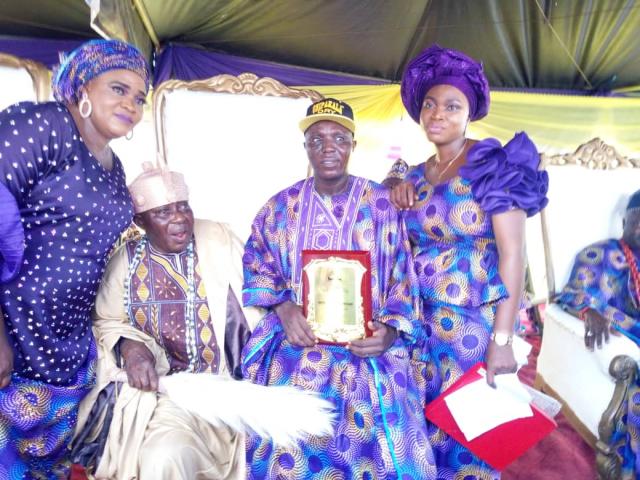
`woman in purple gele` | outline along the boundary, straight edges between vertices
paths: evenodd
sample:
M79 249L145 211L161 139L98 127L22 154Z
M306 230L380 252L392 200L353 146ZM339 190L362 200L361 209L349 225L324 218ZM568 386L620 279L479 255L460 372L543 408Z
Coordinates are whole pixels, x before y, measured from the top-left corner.
M391 198L396 206L403 209L419 281L427 336L426 346L431 362L427 371L427 402L433 400L479 360L487 362L487 381L492 385L496 374L515 372L517 366L511 344L517 315L523 294L525 266L525 219L546 206L547 174L538 170L539 156L535 146L525 133L519 133L503 147L495 138L478 141L465 136L468 124L487 115L489 106L489 86L480 63L460 52L433 45L422 52L408 64L403 76L401 90L403 102L411 118L422 126L428 139L435 145L436 154L417 166L409 168L399 159L384 183L393 187ZM499 478L499 474L438 428L430 424L430 441L434 449L439 478Z
M8 107L0 116L0 312L0 479L55 478L65 474L64 454L75 425L78 404L93 384L96 350L91 330L90 314L108 254L120 234L132 222L133 210L122 165L109 147L110 140L127 135L141 119L149 82L149 70L145 59L135 47L116 40L93 40L82 45L68 55L55 72L52 86L56 101L39 104L24 102Z

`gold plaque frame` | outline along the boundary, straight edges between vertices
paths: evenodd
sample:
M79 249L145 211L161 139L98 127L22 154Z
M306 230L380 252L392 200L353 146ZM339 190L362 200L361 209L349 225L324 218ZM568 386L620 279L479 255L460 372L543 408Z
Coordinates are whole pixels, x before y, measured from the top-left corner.
M320 252L304 251L303 256L303 286L304 310L307 320L317 338L324 343L344 344L357 339L361 339L371 334L367 325L371 317L370 296L370 267L367 262L368 256L364 257L357 252Z

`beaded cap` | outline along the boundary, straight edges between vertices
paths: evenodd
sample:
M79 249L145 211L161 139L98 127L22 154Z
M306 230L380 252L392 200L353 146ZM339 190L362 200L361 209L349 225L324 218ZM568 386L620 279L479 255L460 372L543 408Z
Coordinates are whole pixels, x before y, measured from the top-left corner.
M143 173L134 179L128 187L134 204L134 210L136 214L144 212L161 206L183 201L188 201L189 195L186 183L182 174L165 169L156 167L150 162L143 163Z

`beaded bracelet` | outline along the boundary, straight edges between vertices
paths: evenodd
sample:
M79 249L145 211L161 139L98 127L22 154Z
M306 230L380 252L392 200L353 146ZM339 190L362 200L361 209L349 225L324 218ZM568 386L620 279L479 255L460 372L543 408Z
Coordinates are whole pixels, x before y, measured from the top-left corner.
M587 311L591 309L591 307L587 306L578 311L578 315L577 313L578 318L584 322L586 319L586 315Z

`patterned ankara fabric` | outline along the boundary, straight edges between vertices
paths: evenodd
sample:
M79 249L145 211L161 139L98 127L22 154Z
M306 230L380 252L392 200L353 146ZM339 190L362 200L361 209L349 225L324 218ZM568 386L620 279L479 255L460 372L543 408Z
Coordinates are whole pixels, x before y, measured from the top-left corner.
M170 366L170 373L188 370L189 364L186 329L190 328L186 319L188 283L187 266L187 251L177 254L165 254L155 251L148 242L143 251L139 264L133 273L129 287L130 304L128 311L132 325L154 338L167 354ZM220 361L220 352L216 339L215 333L211 327L211 319L204 284L200 275L200 267L197 254L194 250L194 277L196 284L194 336L198 353L194 371L217 373ZM127 251L129 262L134 258L134 254L138 241L127 242Z
M389 202L387 189L365 179L351 176L346 192L331 197L318 195L313 187L313 179L299 182L272 197L256 216L244 255L245 283L243 293L244 305L271 307L287 300L298 303L299 293L295 279L300 277L300 257L302 248L364 250L371 251L373 312L376 319L398 329L401 335L385 353L375 358L359 358L340 346L318 345L312 348L294 347L287 341L279 319L273 310L260 322L244 350L243 374L257 383L272 385L294 385L317 392L335 404L337 416L334 436L327 438L312 438L292 449L274 448L271 443L255 437L248 440L247 462L250 478L313 479L435 479L435 468L424 417L424 363L419 360L420 348L413 348L413 343L423 341L423 330L416 314L418 306L415 279L410 267L410 253L405 231L396 211Z
M84 43L67 55L59 66L55 68L52 81L52 92L55 99L60 102L75 103L79 101L79 91L82 86L101 74L111 70L123 69L131 71L139 75L145 83L145 93L149 88L149 80L150 74L148 65L144 57L137 48L125 42L118 40L95 39Z
M498 273L498 252L491 221L491 215L513 208L522 208L534 213L534 202L541 207L547 202L540 195L534 201L529 198L525 202L516 196L495 198L495 191L502 195L503 190L494 184L506 176L513 167L506 163L510 155L492 155L488 160L495 161L489 169L474 152L492 151L500 146L486 140L474 145L468 154L465 174L473 178L473 182L461 175L437 185L431 185L425 178L425 163L410 168L405 179L414 185L418 199L413 208L405 213L405 222L413 251L415 270L419 280L423 319L427 333L426 347L430 360L427 373L427 404L451 385L476 362L484 360L497 304L509 295ZM473 455L464 447L433 425L429 423L429 439L434 449L439 478L446 479L473 477L483 479L499 478L499 473ZM532 191L546 192L546 188L539 186Z
M560 304L578 311L586 307L592 308L611 321L613 327L640 345L640 299L636 298L629 267L619 241L615 239L609 239L591 245L582 250L576 257L569 281L556 301ZM623 461L622 470L624 479L638 478L640 474L640 379L637 379L635 386L628 396L627 410L623 416L614 433L614 442L621 441L621 446L618 451ZM640 255L634 251L636 262L640 265Z
M0 391L0 405L10 401L23 384L37 385L41 392L42 403L38 403L38 409L53 409L63 401L68 403L69 417L62 419L59 428L44 413L29 426L35 432L41 430L56 438L54 446L45 453L51 461L62 454L73 429L75 407L93 380L93 342L90 313L108 254L119 235L132 221L132 207L121 162L115 157L112 171L106 171L92 156L83 142L71 116L65 107L56 103L35 104L22 102L0 113L0 182L14 196L21 220L25 239L22 266L15 276L0 286L0 299L7 331L14 355L14 376L10 386ZM13 410L4 410L0 415L0 438L10 434L9 444L20 443L19 417ZM30 460L27 456L16 459L0 454L0 463L8 472L28 467ZM0 223L13 216L9 212L3 212ZM25 439L32 431L23 431Z

